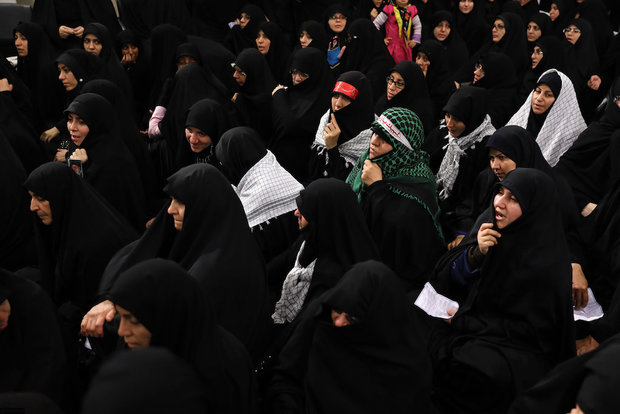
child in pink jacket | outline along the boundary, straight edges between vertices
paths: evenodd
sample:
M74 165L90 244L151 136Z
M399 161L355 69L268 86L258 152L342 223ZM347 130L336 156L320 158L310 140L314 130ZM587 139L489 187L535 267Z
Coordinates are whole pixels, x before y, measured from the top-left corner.
M378 29L385 23L386 36L384 40L391 55L396 63L405 60L412 61L412 48L421 41L422 25L415 6L409 4L409 0L394 0L395 5L390 5L384 6L383 10L373 22Z

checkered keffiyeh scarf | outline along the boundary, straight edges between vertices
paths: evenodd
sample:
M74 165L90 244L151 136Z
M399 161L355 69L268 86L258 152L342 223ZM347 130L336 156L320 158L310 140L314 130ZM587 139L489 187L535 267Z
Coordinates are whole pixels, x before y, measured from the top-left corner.
M301 246L296 258L295 264L292 270L287 275L283 285L281 297L275 306L275 310L272 316L274 323L278 324L282 324L286 322L291 322L299 313L303 305L309 289L317 259L315 259L306 267L302 267L299 260L305 246L306 242L304 241Z
M436 189L435 178L428 164L428 154L420 149L424 139L422 123L416 114L407 108L394 107L388 109L372 124L371 129L387 139L394 149L390 152L372 160L380 166L384 180L396 179L413 182L428 184L432 189ZM351 184L360 199L365 187L361 179L364 162L368 159L369 153L368 148L358 160L347 179L347 183ZM390 132L387 125L391 125L396 128Z
M438 196L444 200L449 197L459 172L460 158L465 154L465 150L473 147L485 137L494 133L495 129L491 122L490 116L487 114L484 120L476 129L466 136L455 138L448 133L447 138L448 142L444 147L446 151L437 174L437 185L442 188Z
M357 136L337 146L338 151L341 157L344 159L347 166L354 165L359 158L369 147L369 143L373 133L369 128L361 131ZM329 161L329 155L328 155L323 133L328 122L329 122L331 111L328 110L322 117L320 121L319 126L315 135L315 139L312 145L312 149L316 149L319 154L325 153L326 165Z
M559 75L562 81L561 91L552 106L536 139L544 157L552 167L556 165L562 155L570 148L581 132L585 130L587 126L581 114L573 85L569 78L561 72L554 69L549 69L542 74L539 80L549 72L554 71ZM526 129L531 110L532 91L521 107L505 125L516 125Z
M243 176L235 190L243 205L250 228L289 212L297 208L295 199L304 187L278 163L272 151L267 151L266 155L260 160Z

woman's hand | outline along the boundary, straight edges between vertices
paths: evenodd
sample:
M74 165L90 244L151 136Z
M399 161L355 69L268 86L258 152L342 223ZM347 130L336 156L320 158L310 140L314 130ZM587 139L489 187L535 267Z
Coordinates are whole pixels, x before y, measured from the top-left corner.
M285 89L285 86L281 85L279 85L275 87L272 92L272 96L278 91L282 89Z
M502 235L497 231L492 229L494 223L483 223L480 228L477 235L478 246L481 253L485 256L488 252L489 248L498 244L498 239Z
M334 114L331 114L331 120L326 126L323 132L325 142L327 149L331 149L337 146L338 142L339 135L342 133L337 122Z
M448 244L447 249L450 250L458 246L461 242L465 236L463 235L457 235L453 241Z
M375 163L367 159L364 163L361 178L365 185L369 186L375 182L382 180L382 171L380 167Z
M110 300L106 300L94 306L83 318L80 328L81 335L95 337L103 337L103 326L106 321L111 323L116 313L114 305Z
M576 310L581 309L587 306L588 300L588 282L582 269L581 265L577 263L571 263L572 269L572 289L573 303Z
M0 80L0 92L12 92L13 88L13 85L9 83L8 79L7 78L3 78L1 79Z
M48 142L60 134L60 132L57 127L53 127L41 133L40 139L44 142Z
M55 155L54 160L54 161L61 162L66 162L66 156L67 150L65 149L58 149Z
M88 158L86 150L81 148L77 148L68 159L79 160L84 164L88 161Z
M593 90L598 90L600 86L602 81L600 77L597 75L592 75L590 79L587 82L587 86Z

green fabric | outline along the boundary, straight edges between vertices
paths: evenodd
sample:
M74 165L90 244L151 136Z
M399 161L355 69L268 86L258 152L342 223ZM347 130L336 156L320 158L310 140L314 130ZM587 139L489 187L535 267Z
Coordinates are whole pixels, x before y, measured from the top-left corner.
M420 148L424 140L423 127L422 123L416 114L409 109L398 107L386 109L382 115L388 118L406 137L413 150L408 149L405 145L396 139L381 125L375 120L370 128L389 143L394 148L390 152L371 160L381 168L384 181L388 182L408 182L426 185L436 198L437 194L437 189L435 177L429 166L429 155ZM370 157L368 149L357 161L346 181L357 195L360 202L367 187L363 182L361 177L364 163ZM432 218L436 228L443 239L438 221L439 209L434 211L414 194L406 193L403 189L388 185L391 191L399 196L417 201L429 214Z

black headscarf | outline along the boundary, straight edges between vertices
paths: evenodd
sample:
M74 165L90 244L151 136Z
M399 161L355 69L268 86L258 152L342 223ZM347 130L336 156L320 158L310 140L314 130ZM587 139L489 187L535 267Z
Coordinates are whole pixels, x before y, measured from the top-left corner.
M262 30L265 35L271 42L269 50L265 56L275 80L280 83L284 83L284 81L288 79L289 75L287 67L290 57L290 46L285 36L285 35L277 24L272 22L262 22L259 26L259 30Z
M527 27L530 23L534 23L540 28L541 32L541 36L533 42L528 41L528 50L530 54L536 42L542 38L550 33L550 29L551 21L549 16L545 13L538 12L530 17L527 23L526 28L527 32Z
M425 78L433 105L433 114L435 120L441 118L441 110L447 101L450 95L455 89L448 65L448 58L447 51L439 41L431 39L425 41L419 45L417 51L425 54L430 62Z
M375 114L379 115L388 108L397 107L403 107L411 110L418 115L424 126L425 133L429 132L432 128L434 121L432 103L424 75L420 67L413 62L407 61L402 61L395 66L388 72L388 76L395 72L401 75L405 83L405 87L395 96L390 100L387 99L387 92L379 98L375 106Z
M78 82L76 88L68 92L68 96L75 97L78 93L84 83L94 79L109 78L104 62L96 56L82 49L71 49L64 52L56 59L56 63L61 63L68 67Z
M58 305L70 301L85 311L94 304L96 291L105 266L115 252L138 236L126 219L119 215L97 191L65 165L57 162L45 164L33 171L24 184L25 188L50 202L52 221L51 225L47 226L33 213L37 246L43 285Z
M118 278L110 291L109 298L115 305L123 307L138 319L152 335L149 346L160 346L166 348L194 367L208 393L209 402L213 411L233 412L247 412L251 403L251 366L249 357L241 344L224 330L217 326L217 321L196 280L191 276L177 263L161 259L152 259L136 265L125 271Z
M26 85L30 89L35 121L35 128L39 131L47 129L60 118L61 114L60 110L63 102L63 89L58 81L58 72L54 64L56 53L55 49L41 26L31 22L20 22L13 30L13 34L19 32L28 39L28 55L24 57L18 57L17 72Z
M619 153L620 147L620 109L614 101L615 96L620 95L620 80L617 79L612 86L607 97L608 101L603 117L597 122L593 122L579 136L573 145L560 159L555 168L569 183L575 193L578 205L581 210L589 201L597 204L603 197L620 179L620 168L615 155Z
M440 41L434 37L434 28L444 21L447 21L450 27L450 33L446 39L441 42L446 48L449 60L449 66L452 72L456 71L462 64L466 62L469 56L468 46L458 32L453 14L446 10L441 10L433 13L430 22L429 32L426 37L426 39L434 39Z
M535 68L529 68L525 74L519 90L517 102L523 102L534 88L539 77L546 71L553 68L561 72L565 71L566 58L565 51L561 41L556 37L551 35L547 36L544 35L533 44L532 48L537 45L543 53L542 57Z
M266 142L271 138L272 131L271 110L271 93L277 84L274 79L273 75L265 58L256 48L252 49L244 49L238 56L235 62L236 66L246 73L247 77L244 85L239 87L239 95L235 103L235 107L240 111L243 122L242 123L257 130Z
M385 91L385 75L394 64L394 60L389 53L381 35L374 26L368 19L356 19L348 28L351 39L343 56L344 62L343 71L351 71L356 70L362 72L369 79L372 89L374 103Z
M531 108L527 125L527 130L532 136L537 137L553 105L553 103L543 114L535 114ZM537 87L542 84L549 86L555 98L559 97L562 86L562 81L559 75L554 71L552 71L539 78L535 86Z
M83 401L82 413L97 414L115 413L120 414L131 414L144 410L152 414L165 414L177 411L189 414L202 414L210 411L205 388L194 368L165 348L152 347L144 349L120 352L104 364L90 384L89 389Z
M184 134L182 140L178 141L177 157L177 168L181 168L188 165L195 163L207 162L219 168L219 164L215 155L214 151L221 135L229 128L229 124L226 118L221 104L209 98L205 98L198 101L191 106L186 112L185 127L194 127L201 130L210 137L212 144L206 148L200 153L194 153L191 149Z
M116 126L117 121L112 105L103 96L93 93L84 93L75 98L64 111L65 115L72 113L83 119L89 128L88 134L84 139L79 147L72 143L67 153L68 158L77 148L86 149L88 160L83 167L84 178L119 212L130 221L136 230L141 231L146 221L145 216L145 197L141 179L133 157L120 136L116 135L117 131Z
M95 35L100 41L102 48L98 57L105 62L107 72L111 79L123 92L128 99L131 99L133 95L129 80L115 52L114 38L108 29L103 24L97 23L89 23L84 28L83 38L88 34Z
M483 88L488 91L488 110L495 127L498 128L506 124L506 123L514 113L516 108L515 93L517 82L515 75L514 68L508 56L502 53L488 53L480 58L479 62L482 66L485 75L477 82L473 83L473 86Z
M467 14L463 14L458 8L458 3L455 11L456 19L456 29L465 42L467 46L470 55L473 55L484 43L488 36L488 25L485 21L484 16L484 5L482 0L474 0L474 6L472 11Z
M597 52L595 39L593 33L592 26L587 20L579 18L570 20L567 25L574 25L581 30L581 35L574 45L564 38L564 43L567 49L566 74L572 82L578 97L580 97L582 92L587 86L586 84L592 75L596 74L599 68L599 57Z
M596 44L596 49L599 56L602 56L607 50L609 44L614 35L609 15L608 9L603 1L599 0L584 0L581 2L576 2L575 15L578 15L580 19L585 19L591 24Z
M178 162L182 162L178 157L179 148L186 143L185 132L185 118L190 107L199 100L207 98L215 101L221 104L226 101L227 92L224 86L211 71L208 71L198 64L194 63L181 67L174 76L172 84L172 90L168 104L166 113L159 125L162 133L167 142L168 149Z
M372 260L357 264L345 274L338 284L320 299L320 307L312 314L304 315L314 327L307 361L305 383L306 399L306 413L316 413L332 411L365 413L379 411L394 413L427 412L432 411L430 400L430 363L426 354L424 345L415 334L415 325L405 293L393 272L383 264ZM359 322L343 327L334 326L330 314L332 309L344 312L357 318ZM337 389L337 393L329 393L330 389ZM300 324L300 329L307 328Z
M358 71L351 71L341 74L336 81L336 86L341 82L351 85L357 90L358 94L356 98L348 105L337 111L330 110L334 115L342 132L338 140L339 145L351 139L356 137L361 131L369 128L374 119L372 94L369 81L365 75Z
M181 44L187 42L187 34L178 27L167 23L165 24L160 24L152 29L150 36L151 65L153 74L152 77L152 83L149 100L149 106L153 109L159 97L166 80L174 76L177 70L176 61L176 49Z
M224 174L233 185L237 186L245 174L260 160L267 154L267 150L255 131L247 127L238 127L230 130L222 137L222 141L216 146L216 152L218 159L222 164L222 170Z
M568 27L568 23L575 15L570 4L569 5L567 0L553 0L549 3L556 5L559 11L559 17L554 21L552 21L550 26L551 34L556 36L561 40L566 39L562 30Z
M58 402L61 400L66 366L66 357L54 306L47 295L38 285L24 277L20 277L0 268L0 304L8 298L11 308L8 326L0 332L0 362L3 374L0 378L0 388L3 393L14 391L25 391L42 393Z
M175 3L168 0L125 0L118 3L123 22L127 28L133 31L140 36L147 37L158 25L167 24L173 25L179 27L190 27L190 22L191 18L185 2L181 3Z
M131 85L134 105L134 117L138 123L148 114L147 108L152 80L153 75L150 65L150 51L144 39L131 30L127 29L118 33L116 37L116 53L120 62L123 56L122 49L124 45L129 44L136 46L138 49L138 56L135 64L125 64L124 69Z
M241 13L245 13L251 18L243 29L240 25L235 25L230 31L224 41L224 45L237 56L244 48L256 48L256 43L255 42L259 29L259 24L266 21L266 20L264 11L257 5L249 3L242 7L239 13L239 17Z
M471 288L467 299L461 306L451 322L452 337L448 346L453 358L486 374L483 362L490 348L500 352L510 368L514 390L518 392L536 382L541 375L556 364L574 355L575 349L571 292L571 269L567 247L560 217L557 212L559 202L553 180L543 172L534 169L518 168L508 174L501 184L515 196L522 211L522 215L506 227L500 230L501 236L497 245L490 248L480 268L479 277ZM523 286L528 286L527 293L518 296L514 292L523 292ZM465 340L468 346L462 346ZM526 364L519 361L530 361Z
M102 292L106 293L120 272L147 259L158 257L175 261L199 281L204 295L213 306L217 321L243 342L254 357L258 353L265 334L264 322L269 320L265 306L267 294L263 263L256 243L252 237L244 210L239 199L227 180L216 168L208 164L194 164L183 168L168 178L168 184L163 191L186 205L181 232L175 229L172 216L167 214L168 202L161 210L153 223L138 241L119 252L111 261L106 271Z
M312 47L322 51L325 58L327 49L329 43L327 34L323 25L315 20L310 20L302 23L299 30L299 34L302 31L306 31L312 39L312 41L308 47ZM297 42L298 46L301 47Z
M33 231L29 210L29 195L23 191L23 183L26 178L27 174L21 162L10 145L4 133L0 129L0 176L2 180L0 187L0 198L4 201L0 210L0 215L2 222L0 233L0 268L14 271L36 262L33 258L33 245L32 241Z
M332 59L330 66L335 72L335 76L342 71L339 67L340 64L345 57L343 55L340 60L336 60L336 56L341 52L343 47L347 45L349 38L348 30L351 22L352 14L348 7L340 3L336 3L329 6L328 8L324 9L323 17L324 25L328 38L327 52L329 57L331 55ZM329 26L329 18L337 13L339 13L347 17L346 25L340 33L333 32Z

